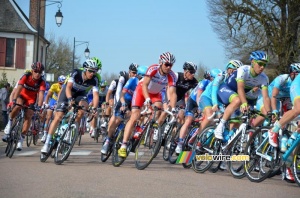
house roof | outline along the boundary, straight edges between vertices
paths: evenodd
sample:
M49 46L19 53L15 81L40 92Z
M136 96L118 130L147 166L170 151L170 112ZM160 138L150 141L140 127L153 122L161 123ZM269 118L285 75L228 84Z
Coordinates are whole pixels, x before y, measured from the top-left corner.
M10 32L23 33L36 34L37 30L33 28L33 26L29 23L29 19L28 18L22 10L17 4L14 0L0 0L0 31L3 32Z

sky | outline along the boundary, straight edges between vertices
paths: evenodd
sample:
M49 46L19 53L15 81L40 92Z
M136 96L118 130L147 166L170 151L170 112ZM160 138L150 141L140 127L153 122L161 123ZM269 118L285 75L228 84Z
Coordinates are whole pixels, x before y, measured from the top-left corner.
M176 59L173 69L175 72L182 71L182 67L185 61L191 61L198 65L201 64L208 68L217 68L224 69L225 65L228 61L225 55L223 44L213 31L208 18L208 10L204 0L113 0L108 1L100 0L63 0L61 10L64 18L61 26L57 27L54 16L58 10L58 4L51 5L46 7L46 36L53 32L56 38L63 38L67 40L73 48L74 36L77 41L89 41L90 57L98 57L102 62L102 72L113 73L117 73L121 70L127 70L131 63L136 63L147 66L158 63L158 56L164 52L168 51L174 54ZM29 4L30 0L15 0L27 16L29 12ZM84 52L86 48L86 44L76 46L76 56L80 56L81 62L85 61Z

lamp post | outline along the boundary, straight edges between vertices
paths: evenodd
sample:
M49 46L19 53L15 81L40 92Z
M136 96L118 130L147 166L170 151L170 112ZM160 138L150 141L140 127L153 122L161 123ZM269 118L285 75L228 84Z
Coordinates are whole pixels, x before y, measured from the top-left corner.
M40 60L39 59L39 44L40 28L40 12L41 8L55 4L59 4L58 7L58 11L56 13L55 17L57 26L60 27L62 23L63 18L62 11L61 13L60 9L62 6L61 1L44 0L42 0L40 1L38 1L38 5L37 20L38 23L37 28L37 46L36 57L36 61ZM46 5L46 3L42 7L41 5L41 1L49 2L51 2L50 3Z
M88 47L89 43L88 41L76 41L74 36L73 51L73 58L72 71L74 70L75 54L75 47L83 44L87 44L87 46L84 52L86 58L88 58L90 54L90 51ZM76 44L77 43L79 44Z

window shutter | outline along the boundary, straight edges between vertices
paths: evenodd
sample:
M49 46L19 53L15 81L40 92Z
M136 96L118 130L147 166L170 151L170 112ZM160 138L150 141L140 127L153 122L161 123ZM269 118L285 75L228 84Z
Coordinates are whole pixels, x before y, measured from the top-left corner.
M3 67L5 66L6 48L6 39L1 37L0 38L0 66Z
M25 69L25 65L26 51L26 39L16 39L16 68L19 69Z

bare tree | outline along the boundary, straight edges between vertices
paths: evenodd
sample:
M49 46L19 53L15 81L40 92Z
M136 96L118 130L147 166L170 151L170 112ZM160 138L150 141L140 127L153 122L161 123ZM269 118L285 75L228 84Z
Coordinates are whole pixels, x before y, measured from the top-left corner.
M270 57L270 61L275 65L279 65L276 69L276 74L286 72L289 64L299 61L299 57L300 53L299 46L300 45L299 38L300 8L300 0L207 0L207 4L210 12L210 20L215 32L224 43L228 53L227 56L241 59L244 61L245 57L249 57L249 53L254 50L262 50L267 51Z
M46 73L53 73L55 77L56 80L59 75L66 75L70 73L72 69L73 57L73 53L72 48L69 43L67 39L61 37L57 39L56 38L54 34L50 34L48 39L51 44L50 45L47 50L46 63ZM80 67L79 58L75 56L75 68Z
M202 79L203 79L203 77L206 70L207 72L208 68L201 63L199 63L196 75L195 74L195 78L199 80Z
M102 74L101 73L101 78L102 80L106 80L108 84L110 84L112 80L117 79L118 79L118 74L114 73L110 73L106 72Z

